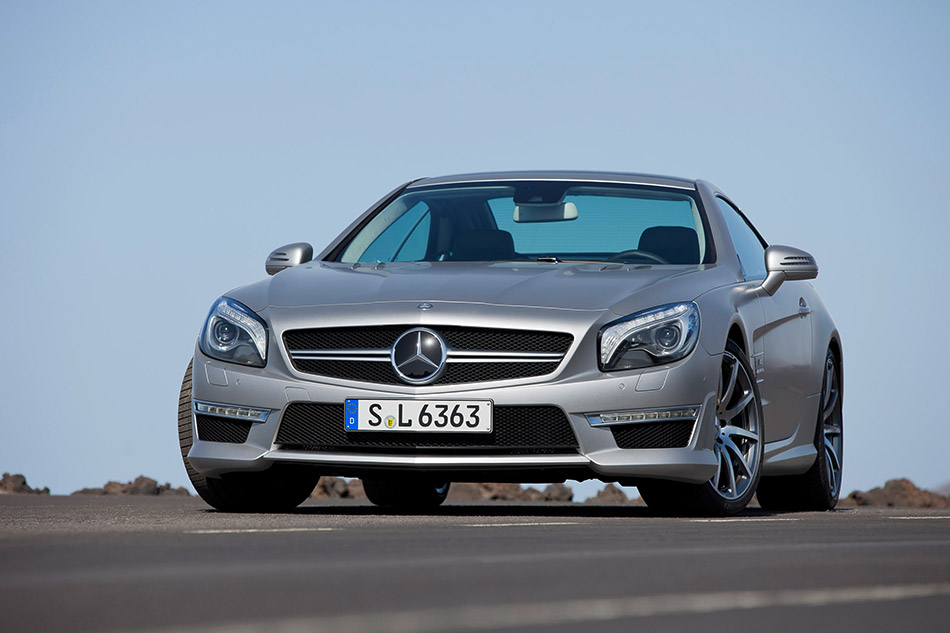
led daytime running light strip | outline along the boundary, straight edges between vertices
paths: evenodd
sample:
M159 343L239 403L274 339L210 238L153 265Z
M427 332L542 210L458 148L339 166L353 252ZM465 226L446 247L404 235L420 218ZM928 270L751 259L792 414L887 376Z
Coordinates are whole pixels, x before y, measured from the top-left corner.
M700 410L699 406L672 409L627 411L601 413L595 416L589 416L590 425L607 424L630 423L656 421L695 420Z
M194 401L195 412L225 417L263 421L268 417L269 410L260 409L228 405L224 405Z

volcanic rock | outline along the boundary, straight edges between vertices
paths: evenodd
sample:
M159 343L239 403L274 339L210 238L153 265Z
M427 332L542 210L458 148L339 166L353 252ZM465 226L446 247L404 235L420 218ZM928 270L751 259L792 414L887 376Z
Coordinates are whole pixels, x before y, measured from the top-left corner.
M552 484L546 487L543 491L532 488L525 489L516 483L475 483L460 482L452 484L447 500L448 503L467 502L504 501L533 502L539 501L554 502L570 502L573 498L573 491L568 487L562 484Z
M2 479L0 479L0 494L33 494L50 495L49 488L37 489L32 488L27 484L25 476L21 474L17 474L3 473Z
M559 502L572 502L574 493L572 489L561 483L555 483L547 486L542 493L542 501Z
M190 492L185 487L172 488L170 482L159 486L156 480L144 476L140 476L133 481L125 483L110 481L101 488L86 488L73 492L72 495L125 495L156 496L160 495L169 496L190 496Z
M589 498L584 502L587 504L624 504L631 503L631 501L622 489L612 483L608 483L605 488L599 491L595 496Z
M950 508L950 499L946 496L919 488L907 479L894 479L886 482L883 488L878 487L866 492L854 491L839 502L839 506L871 506L894 507L927 508Z

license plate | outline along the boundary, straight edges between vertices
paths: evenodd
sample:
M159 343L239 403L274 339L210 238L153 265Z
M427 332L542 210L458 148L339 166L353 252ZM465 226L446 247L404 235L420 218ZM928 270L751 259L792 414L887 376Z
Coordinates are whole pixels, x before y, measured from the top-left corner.
M345 404L345 431L353 431L485 433L492 432L492 401L481 401L391 400L346 399Z

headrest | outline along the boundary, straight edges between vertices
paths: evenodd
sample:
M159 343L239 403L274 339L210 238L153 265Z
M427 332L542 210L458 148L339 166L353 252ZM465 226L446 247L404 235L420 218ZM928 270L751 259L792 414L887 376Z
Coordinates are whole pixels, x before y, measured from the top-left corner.
M666 260L671 264L699 264L699 241L695 230L687 227L660 226L647 228L640 237L638 249L656 254Z
M455 240L451 260L456 261L478 261L509 260L514 259L515 254L512 236L507 231L491 229L487 230L469 230L459 234Z

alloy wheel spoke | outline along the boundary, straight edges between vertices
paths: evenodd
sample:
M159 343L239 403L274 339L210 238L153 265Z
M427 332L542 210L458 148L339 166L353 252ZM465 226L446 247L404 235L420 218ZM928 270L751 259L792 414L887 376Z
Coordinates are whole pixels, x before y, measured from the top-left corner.
M827 468L827 476L829 487L832 492L836 489L835 482L836 477L835 476L835 472L833 468ZM830 452L826 448L826 454Z
M755 442L759 442L759 436L752 431L735 425L726 425L721 428L721 433L731 439L736 437Z
M834 375L834 365L829 362L826 364L825 387L827 391L823 405L826 409L830 398L831 394L834 389L833 383Z
M737 490L735 473L731 458L727 451L722 451L723 455L723 460L726 467L726 473L729 485L729 491L731 495L736 495Z
M720 410L724 410L725 408L732 399L738 377L739 364L737 359L733 359L732 367L725 392L720 399L719 406Z
M745 476L751 479L752 477L752 472L743 455L739 448L730 438L726 437L724 440L724 446L735 458L735 460L741 468Z
M720 481L720 476L723 466L723 459L722 452L719 446L717 444L715 450L717 458L717 468L715 474L713 478L713 487L718 490Z
M840 427L830 424L824 424L823 431L826 438L838 436L842 435L842 431Z
M752 389L749 389L742 397L737 404L723 413L723 419L727 420L731 420L744 410L747 405L753 400L754 396Z
M840 470L841 466L837 453L834 446L829 439L825 438L825 449L830 461L830 466L836 471Z
M831 389L825 406L822 413L822 419L827 420L834 413L838 397L838 389Z

